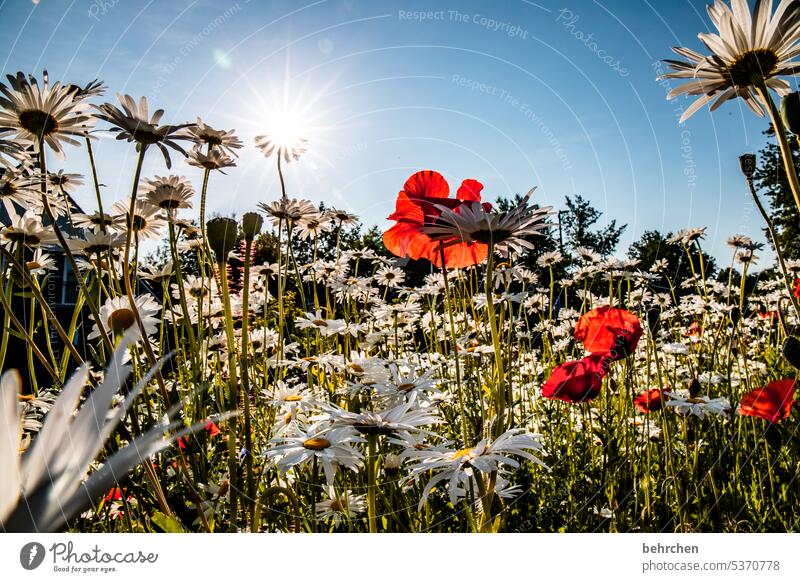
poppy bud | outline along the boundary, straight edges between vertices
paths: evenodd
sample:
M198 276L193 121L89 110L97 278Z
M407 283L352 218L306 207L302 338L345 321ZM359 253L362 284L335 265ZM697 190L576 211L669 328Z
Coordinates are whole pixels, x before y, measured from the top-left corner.
M749 154L744 154L739 157L740 167L742 172L748 180L751 180L754 174L756 167L756 155L751 153L747 153Z
M800 340L794 336L789 336L785 341L783 347L783 354L787 361L795 368L800 370Z
M263 218L259 213L253 212L248 212L243 215L242 220L242 231L246 240L251 241L260 234L263 224Z
M729 316L732 323L734 327L737 325L741 318L741 312L739 308L737 307L733 307L730 312Z
M784 124L793 134L800 134L800 92L793 92L783 97L781 103L781 116Z
M764 431L764 435L766 441L770 447L776 450L781 448L782 444L782 437L781 432L779 426L773 423L768 423Z
M648 327L650 331L651 336L655 337L660 327L660 323L661 311L660 307L653 307L646 312L646 318Z
M107 325L116 336L122 335L126 330L132 327L136 324L136 320L134 312L128 308L121 308L112 312L108 318Z
M689 387L689 393L691 398L696 398L700 394L701 390L701 385L697 378L695 378L690 382Z
M207 231L207 240L210 247L214 252L218 263L224 263L231 251L235 248L238 237L238 226L236 220L232 218L219 217L209 220L206 225Z

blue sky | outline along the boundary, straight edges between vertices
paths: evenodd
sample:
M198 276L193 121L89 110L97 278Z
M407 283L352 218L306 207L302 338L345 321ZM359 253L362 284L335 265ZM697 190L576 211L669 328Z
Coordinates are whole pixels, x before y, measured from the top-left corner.
M738 154L760 148L767 123L735 101L712 114L703 109L682 126L676 120L689 101L665 101L668 87L655 81L662 60L676 44L701 49L696 33L710 30L704 0L619 0L555 2L307 0L292 1L222 0L120 1L6 0L0 3L0 55L4 55L3 71L50 72L51 78L80 84L99 77L109 85L108 101L118 92L148 96L152 108L165 108L165 123L192 121L198 116L217 128L235 128L247 145L237 168L211 178L209 210L238 215L280 195L273 164L252 147L254 135L265 132L274 116L300 118L311 141L308 154L288 169L288 192L353 211L367 222L383 226L406 177L418 169L439 169L455 189L463 178L477 178L485 184L485 199L538 187L537 200L562 208L565 195L582 194L610 218L629 225L621 244L622 249L648 229L675 230L689 226L709 226L708 248L727 264L726 237L736 232L762 239L760 222L738 169ZM106 205L129 194L135 156L132 146L104 137L97 152ZM84 152L68 148L64 168L89 173ZM145 176L168 173L155 149L148 154ZM200 171L176 160L172 172L187 175L199 187ZM91 187L76 196L87 208L94 208Z

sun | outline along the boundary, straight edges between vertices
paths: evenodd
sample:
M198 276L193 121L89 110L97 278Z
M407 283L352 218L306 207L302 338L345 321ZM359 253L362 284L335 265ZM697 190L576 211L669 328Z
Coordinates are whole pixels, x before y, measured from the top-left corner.
M305 133L306 129L300 121L300 117L288 114L276 116L265 124L265 133L256 136L256 145L267 158L275 154L278 160L282 158L287 162L296 161L306 152L308 139Z
M286 112L274 116L265 123L264 130L270 137L272 142L276 144L279 148L293 148L309 139L309 128L303 119L299 116L290 112Z

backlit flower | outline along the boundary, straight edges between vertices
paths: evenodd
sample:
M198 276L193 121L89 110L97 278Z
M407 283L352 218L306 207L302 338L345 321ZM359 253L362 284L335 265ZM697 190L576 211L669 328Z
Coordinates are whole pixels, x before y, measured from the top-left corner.
M422 230L427 226L433 226L442 213L443 208L457 209L468 202L480 202L483 186L480 182L471 179L463 181L454 198L449 198L449 185L439 172L427 170L415 173L407 180L397 198L395 212L387 218L397 223L384 233L383 240L386 247L391 253L402 258L427 259L438 267L442 267L442 251L446 268L461 268L480 263L486 259L488 251L486 243L471 241L463 242L454 240L452 244L435 241ZM488 203L484 203L484 208L491 208Z
M422 231L436 241L444 242L445 246L472 243L488 245L492 244L495 250L505 254L512 250L518 253L523 253L534 248L534 244L529 239L540 234L549 227L545 219L550 213L550 207L539 208L527 204L533 189L520 201L517 206L506 212L496 212L486 205L475 202L467 202L453 209L439 206L441 213L430 225L423 226Z
M0 128L9 128L16 132L16 137L29 142L36 148L41 140L45 142L56 154L63 157L61 141L75 146L79 144L75 137L85 135L93 121L86 111L86 104L80 99L76 100L74 88L67 86L62 86L60 81L50 85L48 76L45 70L41 88L35 78L30 75L27 79L21 71L14 76L7 75L10 87L0 82Z
M187 157L187 163L192 166L203 168L209 170L218 170L223 173L222 169L228 167L235 167L236 164L231 156L221 149L212 149L206 153L196 146L189 153Z
M110 131L118 134L117 139L137 143L137 152L143 147L157 145L164 157L167 168L171 168L171 161L167 147L171 148L186 156L186 151L179 145L178 140L190 139L189 135L183 130L192 124L170 125L158 125L165 110L157 109L150 118L146 97L141 97L138 104L130 95L116 94L122 108L121 109L108 102L95 108L100 112L94 115L98 118L112 124Z
M307 150L307 146L308 140L300 136L290 135L284 135L276 133L256 136L255 141L256 147L261 151L264 156L268 158L275 154L278 158L282 158L287 163L298 160Z
M762 82L781 95L789 93L791 85L780 76L795 76L800 72L800 68L794 59L798 54L797 43L800 38L800 5L794 0L781 0L775 12L771 13L772 1L759 1L752 16L745 0L733 0L730 7L722 0L717 0L706 9L719 34L703 33L697 35L711 52L707 57L683 46L672 49L687 61L665 60L672 71L661 78L685 79L689 81L672 90L666 98L671 99L684 94L699 96L681 116L681 123L713 99L712 111L728 100L741 97L756 114L764 116L763 105L757 99L755 88Z
M639 412L648 413L656 411L661 409L665 401L665 397L661 389L656 388L647 390L634 398L634 405Z
M751 391L743 396L737 414L761 418L772 423L776 423L788 417L792 408L796 382L790 379L782 379Z
M134 205L132 220L129 225L129 201L125 200L116 202L112 207L114 222L113 227L124 234L129 228L139 240L143 240L160 237L165 227L166 223L159 208L143 200L137 200Z
M294 223L310 216L314 216L318 214L318 209L311 201L303 199L297 199L285 197L284 197L269 203L259 203L258 206L263 212L273 217L273 224L277 225L282 221L289 223Z
M607 357L603 355L590 355L582 359L561 364L553 370L549 378L542 386L542 397L553 399L557 399L572 403L578 403L592 400L600 394L603 379L607 372Z
M37 248L42 245L50 245L57 244L58 240L52 228L43 226L40 217L32 212L28 211L19 216L16 212L9 213L9 222L8 226L0 227L0 236L7 241L23 245L32 248Z
M105 330L109 333L115 335L120 335L131 329L136 330L132 332L135 339L141 336L128 296L120 296L107 299L101 307L100 314ZM161 305L148 293L135 298L136 306L142 321L143 326L148 336L156 333L160 320ZM93 339L101 336L98 326L94 324L88 338Z
M329 487L328 499L316 503L315 508L318 519L325 520L332 519L336 527L343 521L351 521L356 515L366 512L366 495L354 495L350 489L337 493L333 487Z
M415 400L410 400L393 407L379 411L351 412L332 404L325 403L321 405L322 410L329 415L335 426L350 426L363 435L392 435L417 432L430 433L422 427L442 422L431 408L420 408Z
M693 415L702 418L710 416L727 416L730 411L730 403L726 398L722 397L712 398L706 395L700 396L683 395L676 392L665 392L668 400L664 405L665 407L674 408L676 413L680 415Z
M15 205L20 208L25 209L38 205L40 196L39 184L34 178L15 169L0 168L0 201L10 215L15 211Z
M483 439L474 446L458 450L441 447L430 447L419 449L409 449L405 454L410 460L417 461L409 466L409 480L430 474L431 476L423 491L418 507L421 510L435 486L441 483L445 483L450 502L455 503L470 490L470 481L478 474L485 476L508 467L519 468L520 462L511 457L515 456L547 468L538 455L543 449L540 435L523 433L520 429L510 429L494 439L488 438ZM477 489L473 482L472 490Z
M613 360L620 360L633 353L643 332L639 318L626 310L605 306L590 311L583 315L578 321L573 334L575 339L583 343L586 350L593 354L605 354Z
M144 199L150 204L163 210L172 211L183 208L191 208L194 194L194 190L190 182L183 176L170 175L165 177L155 176L155 178L146 180L140 189L140 194L144 194Z
M266 451L265 456L274 462L279 471L283 473L294 467L304 467L315 458L322 468L328 484L333 484L339 465L355 472L362 464L362 453L354 446L364 440L350 427L332 428L328 422L321 422L304 429L298 428L295 433L280 436L269 441L273 446Z
M223 152L231 156L238 156L235 150L241 149L243 144L239 138L235 136L234 130L217 130L204 123L202 119L198 117L195 125L187 127L187 132L199 147L206 146L207 149L210 145L211 151L219 149Z
M62 169L57 172L48 173L47 180L48 187L50 190L64 194L74 193L78 188L84 185L84 180L82 175L74 173L65 173Z

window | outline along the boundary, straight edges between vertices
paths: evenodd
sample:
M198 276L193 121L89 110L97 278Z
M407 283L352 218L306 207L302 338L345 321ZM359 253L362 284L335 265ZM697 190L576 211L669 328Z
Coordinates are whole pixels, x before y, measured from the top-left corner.
M64 304L73 305L77 303L78 295L78 287L76 277L66 256L63 259L63 270L61 296L61 303Z

